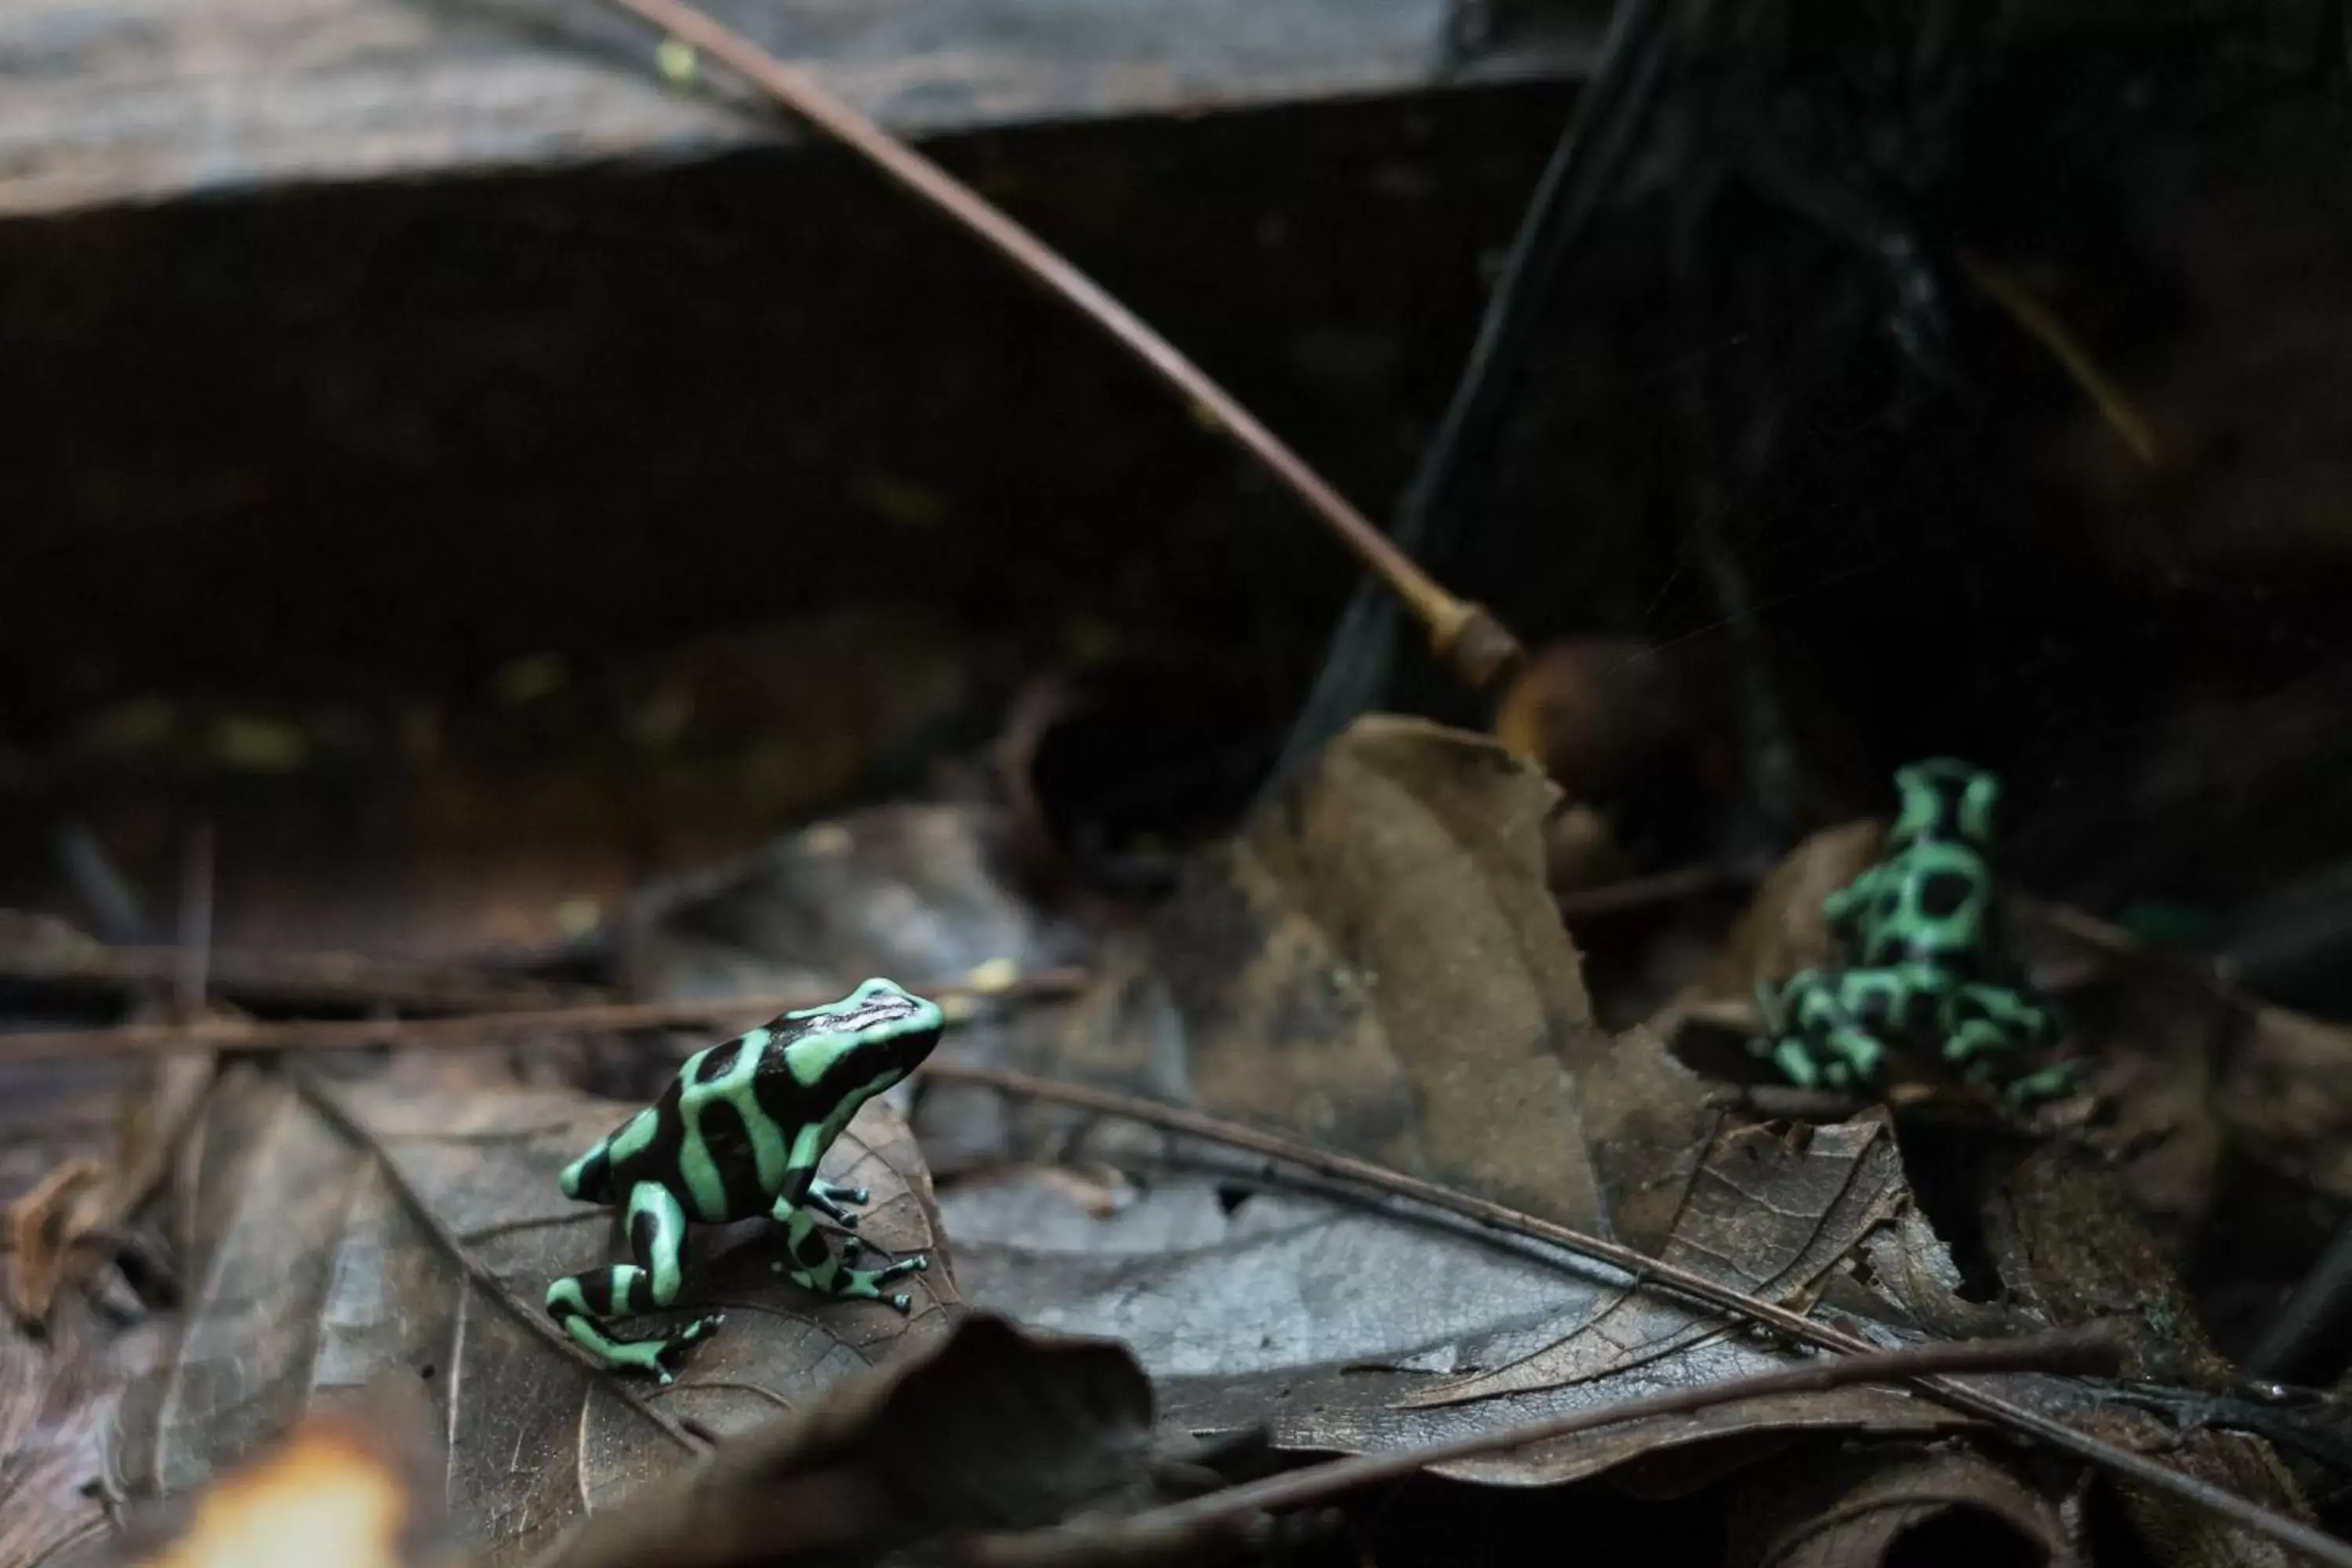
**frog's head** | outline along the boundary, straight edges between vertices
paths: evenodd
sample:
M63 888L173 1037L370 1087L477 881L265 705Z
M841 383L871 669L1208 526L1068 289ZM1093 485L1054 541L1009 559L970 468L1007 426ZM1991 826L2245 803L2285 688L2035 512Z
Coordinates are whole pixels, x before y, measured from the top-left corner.
M1924 840L1958 840L1983 848L1990 845L2000 787L1996 775L1959 761L1940 757L1899 767L1895 775L1901 799L1900 812L1889 837L1890 847L1895 848Z
M776 1024L780 1034L789 1027L802 1054L811 1046L830 1046L833 1058L823 1076L853 1083L867 1081L896 1082L917 1068L937 1045L945 1023L939 1005L910 994L887 978L867 979L847 996L834 1004L788 1014Z

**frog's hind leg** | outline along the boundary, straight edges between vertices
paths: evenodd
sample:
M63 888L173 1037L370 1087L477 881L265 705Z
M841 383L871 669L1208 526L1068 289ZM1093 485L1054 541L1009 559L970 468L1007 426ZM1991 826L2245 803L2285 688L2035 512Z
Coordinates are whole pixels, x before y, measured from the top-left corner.
M670 1382L687 1346L714 1331L724 1318L714 1314L695 1319L668 1334L640 1340L616 1340L610 1331L607 1320L645 1314L674 1305L680 1288L686 1216L676 1197L656 1183L640 1183L631 1190L627 1209L627 1232L635 1262L584 1271L555 1280L546 1292L545 1309L575 1341L611 1366L655 1373L665 1384Z
M2002 1092L2013 1102L2021 1103L2064 1095L2076 1085L2078 1064L2063 1062L2034 1068L2033 1056L2053 1045L2061 1035L2053 1013L2010 986L1975 983L1960 987L1953 995L1945 1023L1947 1057L1972 1081L1986 1086L2022 1067L2029 1070L2007 1082Z
M1769 1047L1770 1059L1791 1082L1808 1089L1826 1083L1840 1089L1875 1079L1886 1055L1885 1046L1849 1005L1842 981L1851 982L1852 973L1838 980L1809 969L1790 977L1782 994L1780 1008L1785 1028Z
M793 1205L788 1197L778 1202L773 1217L787 1226L787 1244L792 1260L790 1278L802 1288L835 1298L885 1300L903 1315L911 1310L911 1296L902 1292L885 1297L878 1286L892 1279L929 1269L928 1255L916 1254L875 1269L854 1269L835 1257L830 1243L807 1207ZM862 1245L853 1237L845 1241L844 1258L856 1256Z

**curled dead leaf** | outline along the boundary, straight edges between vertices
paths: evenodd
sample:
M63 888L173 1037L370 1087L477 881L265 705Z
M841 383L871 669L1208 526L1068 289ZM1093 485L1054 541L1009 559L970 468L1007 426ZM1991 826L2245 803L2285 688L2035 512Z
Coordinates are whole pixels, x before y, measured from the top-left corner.
M1877 858L1884 840L1885 824L1866 818L1822 830L1805 838L1767 876L1730 932L1718 957L1698 984L1652 1026L1665 1033L1695 1008L1717 1005L1751 1013L1757 983L1778 983L1802 968L1829 962L1835 950L1822 907L1828 897L1854 879Z
M25 1323L44 1321L75 1252L103 1222L109 1214L110 1174L106 1166L92 1158L72 1158L58 1165L35 1187L9 1205L6 1220L14 1246L8 1291L10 1310Z
M6 1216L15 1255L8 1282L8 1304L20 1321L37 1325L47 1321L61 1290L80 1288L109 1258L132 1243L124 1235L125 1224L157 1189L174 1160L214 1070L209 1055L163 1058L139 1065L122 1082L112 1164L87 1156L70 1156L9 1206Z
M1544 778L1486 739L1415 720L1377 714L1359 721L1231 845L1198 867L1154 931L1152 959L1186 1045L1185 1079L1199 1104L1273 1125L1570 1224L1605 1225L1601 1177L1580 1124L1573 1074L1610 1048L1593 1022L1578 955L1545 887L1544 823L1559 797Z
M1878 1568L1892 1562L1965 1560L1987 1568L2074 1568L2081 1554L2054 1503L1985 1457L1956 1445L1874 1444L1826 1455L1811 1447L1751 1472L1737 1486L1729 1526L1728 1568Z
M593 1520L541 1561L537 1568L713 1568L799 1562L823 1551L870 1558L949 1531L1044 1529L1084 1507L1150 1500L1153 1405L1150 1384L1130 1353L1109 1341L1035 1338L994 1317L969 1314L923 1354L841 1383L810 1408L725 1443L696 1468L636 1493L626 1509Z

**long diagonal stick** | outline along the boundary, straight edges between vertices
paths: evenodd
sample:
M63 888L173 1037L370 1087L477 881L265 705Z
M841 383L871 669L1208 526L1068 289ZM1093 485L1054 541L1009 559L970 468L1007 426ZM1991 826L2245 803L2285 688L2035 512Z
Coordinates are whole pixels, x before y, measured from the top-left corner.
M1234 397L1138 316L1055 250L964 183L762 47L682 0L610 0L614 4L730 68L969 231L1099 327L1185 399L1192 409L1253 457L1297 498L1405 604L1426 627L1434 653L1473 689L1483 688L1517 661L1521 650L1514 636L1485 608L1449 594Z

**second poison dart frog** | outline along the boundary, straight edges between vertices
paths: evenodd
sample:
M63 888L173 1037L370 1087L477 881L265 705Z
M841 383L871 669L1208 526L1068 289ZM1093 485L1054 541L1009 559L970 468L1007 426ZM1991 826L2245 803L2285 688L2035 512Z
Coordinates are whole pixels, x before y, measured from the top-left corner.
M1853 1087L1876 1080L1893 1050L1932 1049L1976 1085L2000 1088L2014 1102L2061 1094L2073 1081L2070 1068L2037 1065L2060 1034L2053 1013L2026 989L2000 941L1997 897L1989 858L2000 785L1994 775L1955 760L1940 759L1909 764L1895 773L1901 805L1881 860L1823 903L1831 932L1846 947L1850 967L1799 972L1776 994L1759 985L1759 997L1771 1034L1757 1045L1790 1080L1803 1086Z
M869 1194L817 1179L819 1162L861 1105L908 1077L931 1053L944 1026L940 1007L877 977L835 1003L787 1014L688 1058L659 1098L564 1169L560 1184L568 1198L622 1207L632 1260L558 1279L546 1290L545 1309L572 1338L608 1364L656 1373L667 1384L687 1347L719 1326L720 1315L699 1316L666 1335L635 1340L614 1338L607 1321L666 1310L678 1300L686 1226L770 1216L784 1226L793 1282L834 1298L882 1299L882 1284L929 1267L921 1254L868 1270L845 1267L862 1245L849 1237L837 1260L816 1215L848 1228L856 1219L844 1205L866 1203ZM902 1314L910 1309L907 1294L887 1298Z

